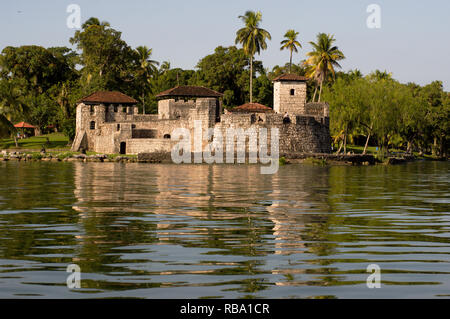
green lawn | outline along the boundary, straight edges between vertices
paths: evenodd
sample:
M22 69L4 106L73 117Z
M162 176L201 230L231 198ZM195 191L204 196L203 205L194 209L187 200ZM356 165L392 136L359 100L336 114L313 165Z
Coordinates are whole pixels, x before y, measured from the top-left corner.
M362 154L363 150L364 150L364 146L350 145L349 143L346 148L347 152L352 152L356 154ZM367 151L366 153L369 154L375 155L378 151L375 149L378 147L374 146L368 146ZM333 152L335 152L338 150L339 146L336 144L334 144L333 147ZM341 152L343 152L343 148L342 147Z
M46 149L59 148L57 149L70 148L68 145L69 140L68 137L61 133L52 133L46 135L36 136L24 139L18 140L19 148L28 149L38 149L40 150L44 145ZM16 148L14 141L14 139L10 138L8 139L0 139L0 149L5 149ZM48 137L48 145L46 145Z

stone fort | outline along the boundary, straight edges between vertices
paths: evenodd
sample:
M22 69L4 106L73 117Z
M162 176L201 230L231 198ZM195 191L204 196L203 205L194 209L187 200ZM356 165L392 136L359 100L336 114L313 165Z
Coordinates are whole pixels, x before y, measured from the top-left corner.
M257 103L248 103L223 112L221 99L223 94L207 88L195 86L178 86L158 94L158 114L139 114L136 100L120 92L96 92L78 101L76 112L76 134L72 147L72 151L88 150L108 154L118 153L127 154L170 152L177 142L171 138L172 131L177 128L187 128L193 137L194 121L200 121L203 132L210 128L221 129L224 140L226 136L226 129L231 127L244 129L265 127L269 130L275 127L279 129L279 154L300 153L331 153L331 141L329 129L329 106L325 103L306 103L307 78L291 74L284 74L274 79L273 109ZM209 143L206 139L204 145Z

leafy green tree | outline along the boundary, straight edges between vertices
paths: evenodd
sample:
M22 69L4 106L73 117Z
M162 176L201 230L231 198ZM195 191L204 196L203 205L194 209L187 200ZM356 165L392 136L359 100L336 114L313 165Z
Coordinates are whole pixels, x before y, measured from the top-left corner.
M78 73L75 67L77 56L72 50L64 47L58 47L46 49L39 46L23 46L19 47L7 47L1 52L0 65L2 70L0 80L4 87L14 87L14 90L6 89L2 90L0 98L4 101L4 109L19 109L9 114L12 120L24 120L36 126L39 132L49 124L57 125L55 116L58 112L59 104L63 113L66 117L71 115L67 112L69 107L66 101L57 99L63 94L70 96L73 92L66 86L78 81Z
M226 47L219 46L215 49L213 54L207 55L198 62L196 67L197 69L196 78L191 81L192 84L208 87L224 94L224 104L228 106L235 106L245 103L245 97L248 92L249 78L249 72L246 68L249 63L249 59L243 49L239 49L234 46ZM253 61L254 69L259 73L265 73L261 61Z
M194 85L196 77L195 76L196 72L193 70L184 70L180 68L176 68L174 69L168 69L161 73L161 68L154 76L150 84L150 90L145 94L146 106L147 110L151 114L157 113L157 100L155 96L159 93L165 90L181 85Z
M145 97L146 91L150 89L150 82L153 76L158 72L157 65L159 65L159 62L150 59L152 53L152 49L150 49L145 46L140 46L135 49L137 55L136 59L138 66L137 71L137 75L136 77L141 87L141 99L143 112L145 115Z
M49 50L39 46L28 46L14 47L8 46L2 52L2 56L0 61L2 70L2 78L7 80L14 79L20 79L24 89L27 93L34 94L38 94L46 91L56 83L75 78L76 74L69 64L61 56L55 57L52 53L57 49Z
M290 52L289 73L291 73L292 59L292 54L293 52L297 53L298 51L297 47L303 48L302 47L300 43L297 39L299 33L292 29L290 29L284 35L285 39L281 41L281 45L280 50L288 49Z
M247 11L244 16L238 16L244 22L245 26L237 31L236 34L235 44L239 43L243 46L244 52L250 59L250 104L253 100L253 91L252 93L253 85L253 58L256 53L260 54L260 50L265 50L267 47L266 39L271 40L271 36L269 32L259 27L259 25L262 19L262 15L261 12Z
M339 153L342 149L346 152L348 137L351 132L355 127L358 117L358 112L361 108L361 102L360 91L355 88L362 83L347 83L345 80L338 78L331 88L326 88L324 92L324 97L330 105L330 129L335 142L339 142L340 146L337 152Z
M108 22L101 22L96 18L90 18L82 25L82 29L75 32L74 36L70 40L71 44L75 45L80 52L81 76L81 83L83 83L83 88L84 94L89 94L96 90L118 90L129 94L133 93L133 89L134 79L133 75L135 70L134 55L134 51L125 41L121 39L121 32L111 28Z
M268 71L268 76L271 80L272 79L283 74L289 73L298 75L302 76L306 76L306 69L302 61L301 63L296 64L295 63L291 65L291 64L287 63L283 66L275 65L269 73Z
M424 118L428 125L425 134L429 144L432 144L431 149L433 155L444 156L447 152L449 136L449 124L450 118L449 101L448 91L447 93L443 91L443 86L441 81L434 81L420 89L420 95L424 101L423 103L426 105L427 110L425 118Z
M369 79L376 80L392 80L392 73L388 73L387 71L374 70L376 71L370 73L368 76Z
M354 80L363 78L363 75L359 69L353 69L355 70L350 70L347 72L339 71L335 73L336 79L340 78L344 80L348 83Z
M272 81L268 78L267 74L265 72L261 74L255 79L255 89L256 93L255 100L257 102L270 107L273 107L273 85Z
M309 42L313 49L313 51L307 53L308 58L305 62L308 69L307 76L315 79L320 86L318 101L320 102L323 84L331 74L333 80L335 77L335 67L341 67L338 61L345 58L344 54L334 44L335 40L333 35L322 33L317 34L317 42ZM317 90L317 85L313 97L314 102Z

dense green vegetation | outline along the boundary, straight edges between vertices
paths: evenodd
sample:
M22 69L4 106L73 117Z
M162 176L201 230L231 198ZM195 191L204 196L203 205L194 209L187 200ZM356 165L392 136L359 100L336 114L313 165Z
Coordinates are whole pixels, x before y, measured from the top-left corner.
M254 59L256 53L266 49L271 36L269 32L261 27L262 17L260 12L247 11L244 15L237 17L243 21L243 27L236 31L236 46L219 46L210 54L200 59L194 70L172 69L168 61L157 62L151 59L153 49L145 46L131 47L121 37L121 32L115 29L107 22L92 18L88 19L70 40L76 50L64 47L44 48L36 45L4 48L0 55L0 137L13 137L13 140L4 140L3 144L9 145L13 142L16 146L25 143L17 140L13 123L25 121L35 125L38 131L45 132L50 125L73 140L75 132L75 105L80 98L98 90L118 90L139 100L139 108L146 113L157 113L156 94L177 85L202 85L224 93L223 101L226 108L252 101L272 106L273 78L287 72L309 77L308 90L308 101L327 101L330 105L332 134L339 150L347 152L349 143L365 146L376 145L382 150L392 147L444 156L448 155L449 131L449 93L443 91L442 83L437 81L422 87L414 83L402 84L394 80L388 73L377 70L364 77L359 71L339 72L334 69L340 68L339 61L346 57L336 44L335 36L319 32L316 40L309 42L314 50L306 53L307 59L294 64L293 56L301 46L301 33L291 29L285 33L280 49L289 51L289 63L269 69L265 68L262 62Z
M324 91L324 98L330 105L331 131L335 141L339 146L338 151L347 151L346 147L348 142L364 145L363 153L365 153L369 144L378 145L383 155L389 148L401 149L410 153L416 150L419 154L430 153L436 156L447 156L449 140L450 95L442 90L442 82L436 81L423 87L412 83L402 84L392 79L390 75L384 72L376 72L364 77L358 71L345 74L340 74L335 82L326 87Z

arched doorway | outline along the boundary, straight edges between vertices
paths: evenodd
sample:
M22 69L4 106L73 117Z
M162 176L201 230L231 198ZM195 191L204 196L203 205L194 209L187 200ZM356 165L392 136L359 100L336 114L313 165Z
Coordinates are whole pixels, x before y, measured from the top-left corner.
M120 154L126 154L126 142L121 142L120 145Z

